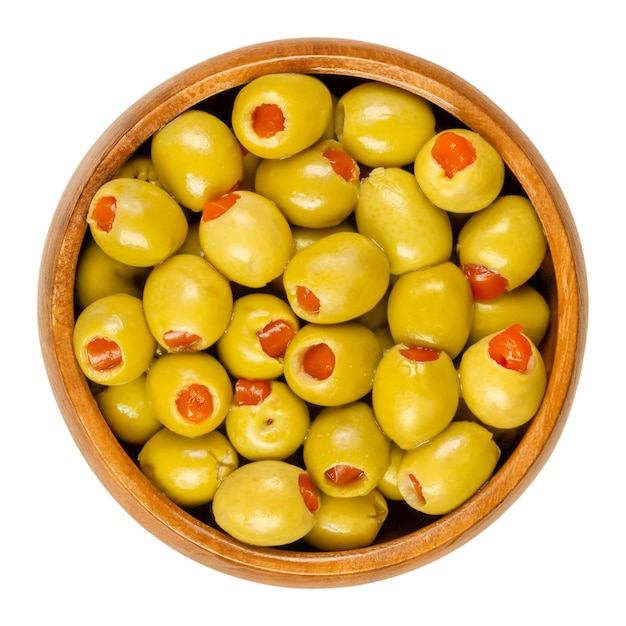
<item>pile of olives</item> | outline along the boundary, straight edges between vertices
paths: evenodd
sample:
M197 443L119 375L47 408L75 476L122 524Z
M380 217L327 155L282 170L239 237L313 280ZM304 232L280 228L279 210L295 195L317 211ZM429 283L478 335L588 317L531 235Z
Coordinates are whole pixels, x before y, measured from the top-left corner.
M294 73L268 74L186 111L159 129L92 197L87 217L88 228L76 271L74 352L106 422L149 480L172 501L245 544L325 550L357 549L378 541L393 510L417 526L455 510L480 490L540 407L546 387L546 369L539 349L551 317L548 303L533 280L546 255L547 241L537 214L496 150L482 137L416 94L376 81L333 82L333 78Z

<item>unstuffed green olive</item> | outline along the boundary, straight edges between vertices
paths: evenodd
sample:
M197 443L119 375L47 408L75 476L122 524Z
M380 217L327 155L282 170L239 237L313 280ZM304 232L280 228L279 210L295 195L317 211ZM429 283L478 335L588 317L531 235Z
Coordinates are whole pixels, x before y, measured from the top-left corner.
M384 497L378 490L374 489L369 494L347 498L337 498L321 492L320 497L320 505L313 528L303 538L306 543L317 549L327 551L349 550L361 548L371 545L375 540L388 515L388 504Z
M168 353L155 360L147 374L147 389L157 417L162 424L177 434L190 437L200 436L212 431L222 424L227 414L232 400L233 392L232 384L226 371L219 361L206 352Z
M542 356L534 344L523 332L522 326L518 324L483 338L468 348L463 354L459 367L459 373L462 397L471 413L487 426L499 428L514 428L525 424L535 415L542 401L546 389L547 379L546 371Z
M242 465L226 478L214 496L212 508L216 523L224 531L239 541L256 546L281 546L290 544L304 537L313 527L319 504L318 490L305 470L295 465L279 460L259 460Z
M395 343L399 344L423 346L446 351L452 359L456 358L465 345L470 332L473 314L473 299L471 289L467 280L458 266L449 261L434 266L406 273L398 278L390 291L388 303L388 316L389 328Z
M308 402L323 406L336 406L358 400L370 392L372 388L374 373L382 353L380 342L374 332L356 321L330 325L308 324L302 327L291 341L286 351L284 361L284 378L294 392Z
M292 225L315 228L325 228L337 225L349 216L355 207L359 190L359 168L355 161L345 151L339 143L333 140L322 140L309 148L285 159L265 159L258 165L255 181L255 190L274 202Z
M328 128L333 108L332 96L325 84L315 77L310 75L286 72L260 76L252 80L241 88L234 100L231 118L233 131L245 149L263 158L281 158L293 155L309 147L319 140Z
M332 324L348 321L371 310L386 293L389 282L389 261L382 249L366 236L355 232L342 232L329 235L310 245L294 255L284 271L283 280L286 296L294 312L304 320L321 324Z
M152 333L162 347L168 352L204 350L215 343L225 331L230 321L233 305L233 294L228 280L203 258L193 254L175 254L152 270L145 283L143 298L145 316Z
M240 379L235 383L235 394L225 422L226 434L240 455L250 460L272 459L283 460L291 456L302 444L309 428L310 418L308 405L283 382L275 380L262 380Z
M431 515L444 515L459 507L476 493L492 475L500 456L500 451L490 431L478 423L466 421L453 421L445 430L432 439L413 449L406 451L398 468L398 487L405 501L415 510Z
M537 346L541 343L550 322L550 307L546 300L540 292L529 284L524 284L511 291L506 291L494 298L484 301L476 300L474 304L474 312L471 332L468 340L468 344L476 343L479 339L519 322L529 339Z
M106 254L123 263L140 267L146 267L156 265L175 253L185 240L188 230L188 222L180 205L163 189L144 180L133 178L116 178L103 184L94 195L88 210L87 221L93 238Z
M135 445L142 445L155 433L163 427L156 417L146 389L146 374L142 374L137 378L127 383L105 387L95 395L98 406L107 423L116 437L127 443Z
M422 146L414 162L414 174L421 189L433 204L447 211L455 213L472 213L483 209L496 199L503 187L505 172L504 162L499 153L479 134L470 130L459 128L439 132Z
M543 262L547 249L547 239L536 211L528 198L516 195L507 195L499 198L482 211L474 215L464 224L459 233L456 249L460 264L471 283L475 299L488 299L506 290L511 290L523 284L534 275ZM497 282L500 278L501 290L495 291L489 287L490 281Z
M447 353L429 348L409 347L402 345L396 345L385 353L378 365L374 378L372 393L372 404L378 423L389 438L405 450L419 445L442 431L453 419L457 410L460 392L456 368Z
M179 203L194 212L201 212L206 202L217 198L234 188L243 178L243 155L239 144L231 129L215 115L204 111L191 109L181 114L155 133L151 142L151 158L160 183Z
M119 262L108 255L98 246L94 240L90 240L82 249L77 263L75 281L75 290L76 302L79 310L83 309L89 304L102 297L119 293L125 293L138 297L142 296L143 285L151 267L138 267Z
M193 438L179 435L165 428L160 429L143 446L138 456L139 467L149 480L161 491L175 503L186 508L196 507L210 502L225 478L237 468L239 464L237 453L233 446L221 432L215 431Z
M370 167L389 166L401 167L412 163L422 145L435 134L435 119L432 106L428 101L417 95L392 85L371 81L352 88L339 98L335 110L335 129L338 140L343 143L344 147L357 161Z
M300 327L300 321L285 301L272 294L258 292L244 295L235 300L230 322L225 332L216 343L219 359L233 377L256 379L273 379L282 376L283 372L285 351Z
M227 194L216 200L205 205L199 227L199 237L201 246L207 260L230 280L245 286L255 288L263 287L282 274L293 253L293 240L289 223L273 202L254 192L242 190Z
M400 168L375 168L361 183L355 214L358 231L374 240L385 252L389 258L391 273L397 275L446 261L451 256L453 244L452 227L447 213L430 202L421 191L413 174Z
M127 383L138 377L148 369L155 355L156 342L146 322L141 299L128 294L121 293L102 297L89 305L78 315L73 332L73 348L79 365L84 375L93 382L104 385L111 385Z
M367 403L359 401L335 407L326 407L313 419L303 446L303 455L305 467L320 490L334 497L354 497L368 494L379 484L389 466L391 442L381 429L375 418L373 410Z

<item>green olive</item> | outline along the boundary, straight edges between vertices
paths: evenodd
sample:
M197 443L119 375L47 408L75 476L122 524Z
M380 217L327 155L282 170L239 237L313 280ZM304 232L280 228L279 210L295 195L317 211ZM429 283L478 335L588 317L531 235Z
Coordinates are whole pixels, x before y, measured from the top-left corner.
M431 515L444 515L459 507L475 494L492 475L500 456L500 451L490 431L478 423L465 421L453 421L445 430L432 439L413 449L406 451L398 468L398 487L405 501L415 510Z
M483 209L496 199L503 187L505 172L504 162L500 155L481 135L468 129L458 128L439 132L422 146L414 162L414 173L420 188L433 204L447 211L455 213L472 213Z
M214 203L206 203L199 227L199 237L201 246L207 260L230 280L245 286L255 288L263 287L282 274L293 253L293 240L289 223L273 202L254 192L242 190L227 194Z
M330 551L351 550L365 547L373 544L388 515L388 504L384 497L378 490L375 489L366 495L347 498L334 497L324 493L320 493L320 507L316 515L315 524L309 533L303 538L306 543L319 550Z
M255 190L274 202L292 225L313 228L325 228L338 225L351 214L355 207L359 190L359 167L337 141L326 139L318 142L312 146L292 156L281 159L265 159L258 165L255 181Z
M106 254L123 263L140 267L146 267L158 264L176 252L187 236L188 226L186 217L181 207L165 190L146 181L135 178L117 178L103 184L94 195L88 210L87 221L93 238Z
M294 254L305 248L328 235L340 232L356 232L356 227L352 221L346 220L335 226L323 228L317 228L292 226L292 232L294 244Z
M235 300L230 322L225 332L216 343L219 359L233 377L238 378L263 379L274 379L283 375L284 355L288 345L300 327L300 321L285 301L274 295L260 292L256 292L241 296Z
M146 389L146 374L142 374L137 378L127 383L105 387L95 395L98 406L107 423L116 437L127 443L135 445L142 445L156 432L162 428L162 424L156 417Z
M259 76L242 87L234 100L231 119L234 132L245 149L263 158L281 158L293 155L309 147L321 138L329 126L333 105L331 93L322 81L311 75L287 72Z
M550 321L551 314L549 305L541 293L529 284L524 284L510 291L506 291L493 299L482 301L476 300L474 304L474 311L472 327L468 341L469 345L475 343L481 338L517 323L522 325L525 333L534 344L538 346L541 342L545 334Z
M498 428L515 428L528 422L536 413L543 399L547 382L547 375L543 359L540 352L532 342L522 331L511 336L508 329L488 335L466 349L461 358L459 369L462 396L469 410L485 425ZM493 339L501 334L505 336L504 351L494 347ZM510 360L518 358L517 351L526 352L527 364L517 365Z
M151 158L161 184L179 203L194 212L201 212L205 203L215 199L234 188L242 180L244 172L242 152L238 142L231 129L216 116L204 111L191 109L186 111L164 126L153 135L151 145Z
M212 507L216 523L224 531L239 541L256 546L281 546L290 544L302 538L314 527L316 511L319 507L319 497L317 491L305 470L295 465L279 460L259 460L242 465L226 478L214 496Z
M452 359L456 358L466 344L471 328L473 313L473 298L469 284L460 268L449 261L434 266L406 273L398 278L391 290L388 303L388 317L389 327L395 343L399 344L423 346L445 351Z
M339 98L335 110L335 127L337 138L357 161L370 167L389 166L401 167L412 163L422 145L435 134L435 118L431 104L422 97L392 85L371 81L352 88Z
M305 466L315 483L321 491L335 497L349 497L366 495L376 488L385 474L390 462L391 442L381 429L376 420L372 409L367 403L359 401L334 407L327 407L321 410L313 420L303 446L303 455Z
M499 198L484 210L472 216L464 225L459 233L456 249L461 267L472 265L482 266L502 276L507 282L506 290L511 290L523 284L534 275L541 265L547 250L547 239L538 216L531 202L526 197L515 195L507 195Z
M127 383L137 378L148 369L155 355L156 342L146 322L141 299L128 294L121 293L102 297L89 305L78 315L73 332L73 348L79 365L83 373L89 380L102 385L113 385Z
M115 178L137 178L149 182L161 187L156 170L149 155L135 154L126 162L122 165L115 175Z
M151 267L138 267L122 263L110 257L98 246L94 240L89 240L81 251L76 267L75 288L76 302L79 310L83 309L89 304L102 297L119 293L125 293L138 297L142 296L143 285Z
M397 275L446 261L451 256L453 244L451 223L447 213L430 202L421 191L413 174L400 168L391 167L375 169L362 181L355 213L358 231L374 240L385 252L389 258L391 273Z
M235 396L225 421L226 432L235 449L244 457L250 460L272 459L283 460L291 456L302 444L308 431L310 420L308 405L283 382L275 380L269 381L239 380L235 388ZM242 394L238 385L242 384Z
M175 254L154 268L146 280L143 296L144 310L147 322L155 338L168 352L204 350L214 344L225 331L230 321L233 305L233 294L228 280L203 258L194 254Z
M356 322L346 322L339 324L307 324L300 329L287 348L284 359L284 378L293 391L306 401L323 406L337 406L360 399L371 391L373 382L374 372L382 354L381 345L375 333L364 325Z
M147 372L147 389L157 417L162 424L174 432L184 436L193 437L202 435L212 431L222 424L229 410L233 394L232 384L226 371L219 361L206 352L191 352L187 353L171 353L158 357Z
M284 271L283 280L286 296L294 312L304 320L321 324L332 324L348 321L371 310L386 293L389 282L389 261L385 253L368 237L356 232L342 232L329 235L310 245L294 255Z
M179 435L166 428L162 428L144 444L138 456L138 462L141 470L154 485L176 504L187 508L196 507L210 502L223 481L238 467L238 457L236 451L226 437L218 430L193 438Z
M456 368L447 353L442 351L396 345L385 353L378 365L374 378L372 393L372 404L378 423L389 438L405 450L419 445L442 431L453 419L457 410L460 392Z

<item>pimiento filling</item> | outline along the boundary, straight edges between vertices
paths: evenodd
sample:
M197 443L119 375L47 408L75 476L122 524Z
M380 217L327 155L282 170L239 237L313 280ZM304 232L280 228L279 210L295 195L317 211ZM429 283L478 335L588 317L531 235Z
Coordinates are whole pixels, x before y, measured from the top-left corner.
M205 385L194 383L180 390L176 400L176 406L179 413L185 420L194 423L201 423L213 415L213 400L211 392Z
M235 382L235 398L237 406L254 406L260 404L271 392L271 385L269 381L264 380L240 379Z
M279 132L284 130L285 126L285 117L280 107L273 103L265 103L256 107L252 115L252 127L257 136L261 138L270 138Z
M311 377L321 381L326 379L332 375L335 367L335 355L331 348L325 343L319 343L308 348L304 354L302 363L304 371Z
M92 212L92 218L100 229L108 233L112 229L115 218L117 209L116 198L112 196L104 196L98 200Z
M183 351L192 348L193 345L201 341L201 337L194 333L187 331L183 331L169 330L164 333L163 337L163 341L166 347L175 351Z
M241 197L232 191L214 200L205 203L202 213L202 221L210 221L216 219L228 211L237 201Z
M324 474L329 481L338 486L346 486L364 477L365 473L362 469L346 464L338 464L326 470Z
M334 172L349 182L356 180L360 177L360 170L357 164L351 156L341 150L333 149L328 149L322 155L329 161Z
M264 326L262 330L257 333L257 336L264 352L269 356L273 358L279 358L283 356L289 344L295 335L295 331L292 325L286 321L281 319L271 321Z
M494 336L489 342L489 355L495 362L507 369L517 371L523 373L527 371L530 359L532 355L532 349L529 341L522 333L524 328L519 324L515 324Z
M307 287L299 284L296 289L296 296L298 304L303 310L312 313L319 313L321 304L320 301L313 291Z
M474 300L483 301L490 300L500 295L506 290L508 283L506 278L482 265L476 264L467 264L463 267L463 271L469 282Z
M402 348L399 350L400 354L411 361L420 362L428 362L437 360L440 355L440 351L432 348L419 346L411 346Z
M431 154L435 160L442 168L447 178L451 178L457 173L463 170L474 162L477 157L476 150L470 141L466 138L452 132L443 132L436 140L432 148Z

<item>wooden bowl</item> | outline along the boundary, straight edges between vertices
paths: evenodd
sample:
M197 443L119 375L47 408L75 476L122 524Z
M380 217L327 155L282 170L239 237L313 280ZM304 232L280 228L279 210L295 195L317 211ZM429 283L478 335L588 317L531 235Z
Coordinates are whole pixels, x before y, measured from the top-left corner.
M41 346L52 389L69 430L93 471L126 511L156 537L187 556L218 571L249 580L290 587L339 587L384 579L420 567L462 545L494 521L519 497L543 466L557 442L570 411L580 373L587 326L587 292L584 262L577 231L563 194L543 158L519 128L495 104L461 78L436 65L406 53L378 45L348 40L311 38L275 41L231 51L193 66L153 89L114 121L85 156L67 186L54 215L43 254L40 273L38 309ZM86 215L92 194L160 127L185 110L209 98L227 105L234 89L260 75L286 71L317 74L325 78L336 93L360 80L377 80L395 85L429 99L443 115L452 116L485 137L500 153L508 167L534 205L547 234L549 253L538 277L552 310L551 324L541 348L550 375L543 404L514 447L505 454L494 476L475 496L447 516L429 519L406 512L391 515L374 546L346 552L317 552L298 547L291 549L257 548L241 544L203 520L176 506L151 485L108 427L77 364L72 347L74 316L74 274L86 227Z

